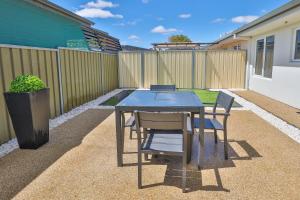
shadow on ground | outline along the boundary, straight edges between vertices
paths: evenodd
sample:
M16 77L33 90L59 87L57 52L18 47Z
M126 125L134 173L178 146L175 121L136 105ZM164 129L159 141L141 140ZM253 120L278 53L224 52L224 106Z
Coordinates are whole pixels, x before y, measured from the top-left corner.
M205 132L205 146L203 154L200 153L201 157L200 161L201 169L197 170L189 169L187 175L187 182L188 192L192 192L201 190L206 191L215 191L230 192L230 189L224 187L222 182L222 178L218 169L236 167L234 163L237 160L246 162L255 158L263 157L245 140L229 140L229 146L228 144L229 152L229 159L227 160L224 159L224 145L223 140L219 140L218 144L215 144L214 141L213 133ZM167 165L164 181L160 183L151 184L143 185L143 189L154 187L161 185L172 186L182 189L182 162L181 157L174 157L163 155L155 155L157 156L152 156L150 160L143 163L143 165ZM208 172L210 176L214 176L215 184L211 184L205 185L202 180L203 179L203 175L207 175ZM125 163L124 166L127 167L133 166L137 166L137 163ZM125 154L137 154L137 152L125 152ZM147 176L143 178L147 180Z
M111 110L99 110L93 109L85 112L58 127L51 130L50 133L50 142L36 150L24 150L18 149L14 151L2 158L0 158L0 194L1 200L10 199L12 198L20 191L30 183L64 154L73 148L81 144L84 137L92 130L108 117L113 111Z

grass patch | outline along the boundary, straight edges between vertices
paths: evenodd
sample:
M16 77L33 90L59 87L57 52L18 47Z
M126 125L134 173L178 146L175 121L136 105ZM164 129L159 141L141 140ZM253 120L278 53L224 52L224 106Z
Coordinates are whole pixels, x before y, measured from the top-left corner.
M187 91L192 91L198 96L201 101L205 106L212 107L214 106L217 99L217 97L219 93L218 91L213 91L201 89L192 89ZM234 101L232 106L235 107L242 107L241 105Z
M218 91L201 90L199 89L193 89L192 91L196 94L203 103L203 104L208 105L214 105L216 101L217 97L219 93Z
M201 89L179 89L181 90L188 91L192 91L198 96L202 103L206 106L213 106L215 103L219 92L217 91L213 91Z
M103 103L102 105L110 106L114 106L118 104L119 102L118 98L114 97L111 98Z

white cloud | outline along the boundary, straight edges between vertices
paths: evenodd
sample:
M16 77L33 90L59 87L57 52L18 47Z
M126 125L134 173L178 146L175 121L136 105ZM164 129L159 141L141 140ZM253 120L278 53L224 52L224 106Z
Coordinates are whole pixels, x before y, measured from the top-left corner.
M111 8L119 6L118 4L115 4L109 1L100 0L97 0L88 2L87 3L80 6L82 9L76 11L75 13L83 17L94 18L119 18L119 19L123 18L123 16L119 14L114 14L110 11L106 10L103 9L107 8Z
M122 22L123 23L116 23L112 25L114 26L122 26L122 27L126 26L126 24Z
M191 14L187 13L185 14L181 14L177 17L184 19L190 18L191 16Z
M138 25L136 24L142 21L142 19L135 19L131 21L128 21L127 23L128 25L133 26Z
M221 23L225 21L227 19L223 18L217 18L213 20L212 19L212 23Z
M108 8L117 7L118 5L119 4L115 4L109 1L99 0L95 1L91 1L81 6L81 7L88 8Z
M150 2L150 0L142 0L142 3L146 4Z
M250 15L246 16L238 16L231 19L232 22L235 23L239 23L243 24L251 22L257 19L259 17L257 16L253 16Z
M75 12L75 13L83 17L96 18L104 18L102 19L109 18L115 18L122 19L123 17L122 15L118 14L114 14L109 11L98 8L84 8L82 9Z
M159 21L163 21L165 19L162 17L157 17L156 19Z
M137 25L141 20L142 22L142 19L135 19L135 20L124 22L126 21L122 22L113 24L115 26L120 26L124 27L127 26L133 26Z
M139 40L140 38L138 36L134 35L130 35L128 38L128 39L133 40Z
M164 26L160 25L155 27L150 31L153 33L167 34L170 33L177 32L178 30L174 28L165 28Z

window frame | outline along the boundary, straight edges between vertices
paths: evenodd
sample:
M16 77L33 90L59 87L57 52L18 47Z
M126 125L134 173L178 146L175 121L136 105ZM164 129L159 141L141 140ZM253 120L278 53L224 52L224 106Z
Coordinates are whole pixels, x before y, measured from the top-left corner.
M269 35L265 35L258 37L255 41L255 65L253 66L256 66L257 58L257 43L259 40L263 40L264 41L263 56L262 65L263 63L262 69L262 73L260 74L256 74L255 69L254 70L254 75L261 78L267 79L271 79L274 77L272 76L271 78L267 77L264 76L265 62L266 46L266 41L267 37L275 36L274 37L274 48L273 57L274 59L275 50L275 42L276 38L275 34L267 34ZM272 69L273 71L274 61L274 60L273 61Z
M292 43L293 41L292 49L293 47L292 54L292 61L299 62L300 62L300 57L299 59L297 58L298 59L295 58L296 48L296 43L297 35L297 31L300 31L300 27L298 27L294 29L293 39Z

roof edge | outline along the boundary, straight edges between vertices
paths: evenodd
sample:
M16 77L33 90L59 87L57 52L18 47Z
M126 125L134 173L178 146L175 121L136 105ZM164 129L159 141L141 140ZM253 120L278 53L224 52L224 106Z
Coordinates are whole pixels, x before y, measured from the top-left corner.
M74 19L74 20L78 21L87 25L94 25L94 22L91 21L72 12L62 7L47 0L26 0L27 2L34 3L44 6L59 13Z
M300 0L293 0L273 10L268 13L249 23L235 30L229 34L215 41L217 43L218 43L231 37L244 31L252 28L275 17L276 17L288 11L298 7L300 6Z

